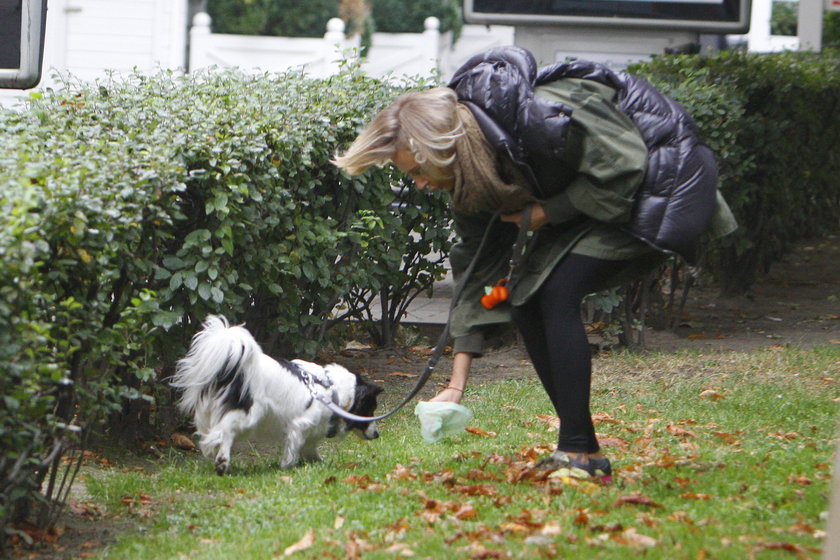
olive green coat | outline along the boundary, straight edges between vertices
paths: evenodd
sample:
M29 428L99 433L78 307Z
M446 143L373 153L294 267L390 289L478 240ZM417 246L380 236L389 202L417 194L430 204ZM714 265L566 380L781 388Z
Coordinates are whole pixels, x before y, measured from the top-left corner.
M483 347L483 329L489 325L508 322L510 305L520 305L533 296L562 258L570 252L610 260L629 260L628 267L613 279L612 285L619 285L649 270L666 256L621 230L618 226L629 219L636 192L644 177L648 153L640 134L628 116L621 111L615 101L615 91L607 86L588 80L564 79L536 88L536 95L560 101L573 108L571 128L564 157L569 170L577 170L569 186L561 193L541 202L550 223L532 232L522 263L512 276L510 301L489 311L479 303L486 287L508 275L512 247L519 231L516 225L496 220L472 276L467 282L451 317L451 332L456 341L454 351L480 355ZM451 251L450 260L456 283L475 254L482 236L492 217L490 213L467 214L453 211L455 230L459 240ZM716 236L728 234L738 226L723 198L718 193L718 206L710 234ZM594 293L610 286L593 286Z

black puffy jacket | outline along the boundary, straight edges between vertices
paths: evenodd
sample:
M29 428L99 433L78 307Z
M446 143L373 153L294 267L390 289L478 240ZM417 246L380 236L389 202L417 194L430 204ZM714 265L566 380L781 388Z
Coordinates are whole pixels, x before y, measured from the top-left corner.
M630 222L622 227L631 234L662 251L677 253L693 263L698 239L708 228L716 208L717 170L713 152L700 138L696 124L680 104L658 91L643 79L623 72L615 72L597 62L581 61L554 64L538 70L534 57L526 50L516 47L500 47L474 56L456 72L449 85L471 110L487 139L522 168L540 198L547 198L564 190L568 186L557 178L569 176L568 170L559 169L566 143L572 109L564 104L535 97L534 87L565 78L578 78L596 81L617 90L619 106L632 120L641 133L649 153L646 176L638 191Z

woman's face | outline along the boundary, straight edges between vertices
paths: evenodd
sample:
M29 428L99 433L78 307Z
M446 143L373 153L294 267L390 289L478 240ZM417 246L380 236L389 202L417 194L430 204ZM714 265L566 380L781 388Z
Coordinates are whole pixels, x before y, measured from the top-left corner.
M421 167L416 161L413 155L410 151L403 149L398 149L395 153L391 160L398 168L410 176L418 188L423 189L451 191L454 186L454 177L449 174L447 169L438 169L430 167Z

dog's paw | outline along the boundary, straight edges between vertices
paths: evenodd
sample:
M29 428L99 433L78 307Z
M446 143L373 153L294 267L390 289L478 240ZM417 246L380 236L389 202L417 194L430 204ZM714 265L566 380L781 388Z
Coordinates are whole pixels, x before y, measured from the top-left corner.
M217 475L222 476L228 473L230 469L230 464L228 459L220 457L216 459L215 466L215 470Z

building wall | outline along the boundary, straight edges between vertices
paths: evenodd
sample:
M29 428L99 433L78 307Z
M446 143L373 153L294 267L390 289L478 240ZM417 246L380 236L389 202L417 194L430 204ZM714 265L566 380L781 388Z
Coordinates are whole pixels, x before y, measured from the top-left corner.
M69 72L78 79L89 80L106 77L108 71L129 72L135 68L144 72L153 72L160 68L183 69L186 64L187 12L188 0L50 0L48 6L46 35L42 78L39 88L50 87L57 82L51 75L56 72ZM28 93L15 90L0 90L0 103L7 106L14 104L14 100Z

